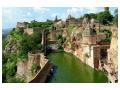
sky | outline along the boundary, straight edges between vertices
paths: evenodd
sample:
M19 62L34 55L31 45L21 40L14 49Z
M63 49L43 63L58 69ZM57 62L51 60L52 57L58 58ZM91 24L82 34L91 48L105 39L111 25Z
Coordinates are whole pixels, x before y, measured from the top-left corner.
M5 29L9 28L13 28L15 27L17 22L22 22L26 21L29 22L33 20L42 21L46 21L47 19L51 20L55 20L54 19L57 14L58 18L59 18L63 20L65 20L69 14L70 14L75 17L77 18L85 14L86 13L97 13L105 10L104 9L103 7L96 7L98 8L94 7L6 7L8 8L4 7L6 8L2 8L2 28ZM115 7L110 7L109 9L111 14L114 15L114 10L117 8Z

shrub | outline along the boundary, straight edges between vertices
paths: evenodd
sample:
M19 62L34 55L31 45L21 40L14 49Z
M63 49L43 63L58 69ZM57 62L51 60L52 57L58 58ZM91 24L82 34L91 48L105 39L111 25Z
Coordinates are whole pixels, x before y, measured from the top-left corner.
M24 78L18 77L19 78L13 77L7 79L7 83L24 83L25 82Z
M31 69L32 74L38 73L36 72L40 69L40 65L33 63Z
M108 38L111 38L112 34L112 32L111 31L106 29L103 29L99 31L102 32L106 34L108 34Z

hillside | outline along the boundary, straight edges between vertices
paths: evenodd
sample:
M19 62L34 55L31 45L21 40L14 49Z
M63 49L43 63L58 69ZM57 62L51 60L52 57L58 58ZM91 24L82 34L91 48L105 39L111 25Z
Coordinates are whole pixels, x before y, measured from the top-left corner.
M39 38L41 38L39 33L34 33L34 34L30 36L24 33L19 29L16 28L11 31L9 33L5 39L3 39L3 48L2 46L3 50L2 54L3 58L2 60L3 74L2 72L3 78L3 82L24 82L23 78L21 81L21 78L17 78L15 77L16 73L17 66L16 65L19 60L27 60L27 55L28 51L33 51L37 49L37 50L40 49L41 49L40 42L41 42Z

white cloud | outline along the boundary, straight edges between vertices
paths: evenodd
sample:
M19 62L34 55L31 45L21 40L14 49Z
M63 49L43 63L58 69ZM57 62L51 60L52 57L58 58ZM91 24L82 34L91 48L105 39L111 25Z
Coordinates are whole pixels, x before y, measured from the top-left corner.
M67 12L68 16L70 14L76 17L80 17L81 16L85 13L85 9L83 8L74 7L67 10Z
M18 21L20 22L25 21L30 21L31 19L32 13L28 11L29 12L24 11L23 9L15 8L3 8L2 11L3 27L6 27L6 23L8 26L15 26Z
M3 14L3 18L4 16L6 20L7 18L6 22L9 21L13 21L15 17L14 16L15 13L12 8L4 8L2 14Z
M71 8L67 10L67 14L72 14L70 15L75 14L79 11L79 10L80 9L74 7L72 8Z
M7 8L9 9L5 8L4 7L3 14L6 15L10 13L11 13L11 9Z
M97 11L98 10L94 7L92 7L86 8L88 7L82 8L72 7L74 8L71 8L67 10L67 14L69 14L73 15L77 17L84 15L86 13L96 13Z
M29 12L27 12L27 16L31 16L31 13Z
M97 11L98 10L94 7L89 7L91 8L85 8L89 11L86 13L96 13Z
M64 13L63 13L60 15L60 19L61 17L64 21L68 16L68 14Z
M33 7L33 10L38 13L45 13L47 10L47 12L50 11L48 8L38 7Z

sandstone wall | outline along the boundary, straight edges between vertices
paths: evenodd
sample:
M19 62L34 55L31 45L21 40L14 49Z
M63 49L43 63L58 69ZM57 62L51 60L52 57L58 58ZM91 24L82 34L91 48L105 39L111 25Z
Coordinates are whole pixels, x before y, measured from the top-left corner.
M47 77L48 73L49 75L50 70L53 66L48 60L47 61L44 66L36 75L31 81L28 82L31 83L45 83L45 81Z
M17 74L18 76L22 76L27 74L27 60L23 61L18 61L17 64Z
M101 40L106 38L106 37L105 33L101 33L97 34L97 41L101 41Z
M26 27L25 23L19 22L18 21L16 27L19 28L26 28Z
M96 44L96 36L91 36L93 37L84 37L83 39L83 43L86 44Z
M28 82L32 80L36 74L33 74L31 70L32 69L32 65L35 64L39 65L40 66L40 70L38 70L38 71L42 70L45 65L48 61L44 55L45 54L35 51L37 52L28 52L28 60L24 61L19 61L17 64L17 75L20 76L25 76L26 77L26 81Z
M33 29L31 28L27 28L23 30L25 31L24 32L30 35L33 34Z
M112 68L116 69L114 70L117 71L118 67L118 33L117 28L112 28L112 38L110 48L108 51L108 62L112 62L113 63Z

